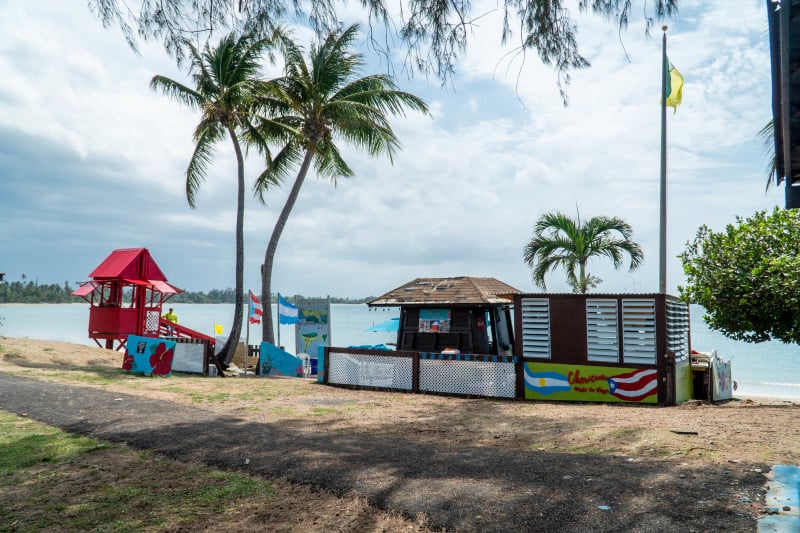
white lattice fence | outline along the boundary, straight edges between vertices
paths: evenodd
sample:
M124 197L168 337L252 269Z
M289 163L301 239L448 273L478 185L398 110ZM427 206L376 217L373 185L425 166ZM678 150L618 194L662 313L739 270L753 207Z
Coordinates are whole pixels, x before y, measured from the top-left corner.
M433 392L464 395L515 398L515 368L514 361L511 357L491 356L451 356L439 354L421 354L420 366L419 387L420 392Z
M328 383L346 385L367 386L392 389L412 390L413 360L409 357L403 357L336 352L331 350L328 355L329 359L328 374Z

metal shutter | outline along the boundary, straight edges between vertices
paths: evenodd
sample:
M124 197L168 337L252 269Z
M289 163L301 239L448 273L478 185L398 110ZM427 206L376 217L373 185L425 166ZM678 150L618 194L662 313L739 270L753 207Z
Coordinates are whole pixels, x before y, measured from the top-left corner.
M627 363L655 364L657 360L656 339L656 305L654 299L622 299L623 348L623 360Z
M549 299L522 298L522 334L523 356L527 357L550 358L550 328Z
M612 362L619 362L618 303L616 299L587 299L586 304L587 332L587 357L588 361Z

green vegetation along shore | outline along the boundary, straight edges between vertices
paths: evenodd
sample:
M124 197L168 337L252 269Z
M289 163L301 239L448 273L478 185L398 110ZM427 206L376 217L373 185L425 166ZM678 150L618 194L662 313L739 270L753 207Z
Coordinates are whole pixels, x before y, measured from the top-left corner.
M0 282L0 304L7 303L82 303L84 299L70 295L78 284L72 285L66 280L63 285L55 284L40 284L36 281ZM207 292L197 291L187 291L176 295L169 301L173 303L206 304L235 303L235 289L228 288L226 289L213 289ZM331 297L331 303L359 304L368 301L373 297L353 298ZM277 302L276 296L272 298L272 303Z

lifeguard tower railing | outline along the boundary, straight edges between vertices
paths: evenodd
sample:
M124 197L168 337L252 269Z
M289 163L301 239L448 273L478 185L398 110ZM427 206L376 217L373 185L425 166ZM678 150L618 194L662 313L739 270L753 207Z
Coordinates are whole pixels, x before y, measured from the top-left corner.
M405 392L541 400L676 404L691 398L691 371L689 359L689 307L674 297L662 294L624 295L569 295L521 294L514 296L515 344L514 355L490 355L437 352L393 351L332 347L325 348L321 379L324 383L341 386Z
M147 336L154 336L158 335L161 307L130 308L126 307L91 307L89 317L89 336L93 338L104 338L115 339L132 331L139 333L139 322L144 323L140 334Z

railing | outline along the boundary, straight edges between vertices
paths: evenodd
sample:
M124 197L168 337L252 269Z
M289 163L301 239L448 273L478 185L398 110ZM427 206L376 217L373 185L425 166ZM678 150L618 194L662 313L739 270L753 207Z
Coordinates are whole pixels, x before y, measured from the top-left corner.
M457 395L516 398L516 365L518 361L516 357L469 354L427 353L407 351L368 350L332 347L325 349L324 362L325 382L334 385L375 388L389 390Z
M176 339L192 339L209 342L213 348L215 344L215 338L192 329L169 321L163 318L160 318L159 325L159 335L165 337L171 337Z

